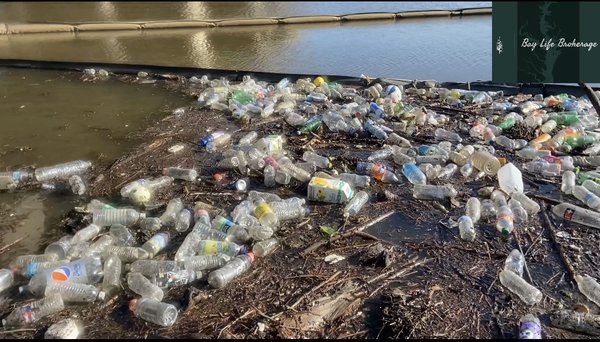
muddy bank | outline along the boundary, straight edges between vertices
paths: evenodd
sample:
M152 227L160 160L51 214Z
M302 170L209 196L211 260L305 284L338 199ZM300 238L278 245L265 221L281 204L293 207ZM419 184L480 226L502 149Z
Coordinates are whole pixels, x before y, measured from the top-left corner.
M373 181L369 189L370 199L359 217L343 221L341 205L306 202L312 213L302 220L285 222L275 234L282 245L273 253L256 261L251 270L222 289L213 289L204 281L168 291L163 301L175 304L181 310L175 326L162 328L134 317L128 310L128 300L137 296L125 286L120 294L105 304L74 306L42 320L30 330L4 334L18 338L41 337L49 325L63 318L77 316L85 322L87 338L289 338L293 337L330 338L512 338L518 337L517 322L524 313L533 312L540 315L545 337L564 337L583 338L587 336L551 327L547 315L554 309L585 303L593 313L598 309L580 294L573 280L573 271L594 275L598 259L598 231L578 225L561 225L547 209L547 205L562 198L556 186L560 179L545 179L525 173L526 189L542 205L542 212L507 238L500 236L492 222L478 222L476 241L467 242L459 238L458 229L447 222L463 215L466 200L484 186L497 186L496 177L466 182L459 176L450 180L459 193L455 200L444 202L414 200L411 183L389 185ZM228 212L246 196L230 189L229 184L242 176L231 170L221 183L212 178L220 153L210 154L197 148L198 139L217 129L226 129L233 134L234 142L252 129L260 135L281 134L288 137L286 148L296 160L309 148L322 155L330 157L335 170L353 172L358 160L365 160L370 152L381 149L383 142L374 138L350 137L321 128L317 133L301 136L279 116L242 123L234 121L229 114L190 107L182 114L168 116L138 135L146 141L132 152L113 162L96 164L88 196L124 206L131 205L119 198L119 189L131 180L160 176L164 167L175 166L197 169L201 180L193 184L179 181L173 186L158 193L147 210L149 216L157 216L172 197L181 196L187 207L199 201L212 205L211 217L220 212ZM524 277L543 292L544 300L531 309L500 284L498 275L509 252L514 248L521 249L528 263ZM426 107L451 118L445 129L460 132L468 144L477 141L462 132L482 110L474 106L454 110L435 100L407 94L406 103ZM268 189L262 185L262 173L250 173L250 189L273 192L284 198L293 196L306 197L306 185ZM179 77L161 78L154 84L188 94L192 103L204 87ZM64 219L65 231L84 228L89 218L72 212ZM407 138L415 144L435 142L432 127L426 127ZM158 257L170 261L186 233L174 233L170 247ZM380 221L377 237L369 222L391 212L401 212L407 219ZM2 316L10 311L12 303L26 299L15 295L16 288L4 300ZM320 230L321 226L341 227L339 235L329 238ZM520 168L522 162L506 151L498 150L497 155L505 157ZM398 231L424 230L417 238L407 239ZM346 258L332 265L324 260L332 253ZM174 154L167 150L175 144L185 144L184 150ZM125 82L140 82L133 76L114 76ZM514 131L524 137L532 132ZM386 233L396 237L388 243ZM430 184L448 183L435 180ZM138 243L145 239L139 233Z

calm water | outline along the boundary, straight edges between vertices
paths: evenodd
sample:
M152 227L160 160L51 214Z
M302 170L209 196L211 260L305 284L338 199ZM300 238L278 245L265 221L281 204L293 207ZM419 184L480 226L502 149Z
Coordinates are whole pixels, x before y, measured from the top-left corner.
M94 21L129 21L189 19L214 19L299 16L304 15L320 15L327 14L332 15L369 12L395 12L411 10L438 9L454 9L480 7L491 7L491 1L485 2L224 2L218 1L206 2L103 2L18 2L0 3L0 22L71 22Z
M132 85L113 80L95 83L85 83L79 80L80 73L58 73L50 70L0 69L0 171L13 170L27 165L46 166L77 159L109 162L119 157L130 148L135 141L126 138L128 134L149 124L164 115L166 111L190 103L188 98L156 88L152 85ZM0 247L27 235L25 239L8 253L0 253L0 268L14 255L37 252L63 231L58 225L59 217L77 204L79 198L72 196L46 194L34 191L12 193L0 192Z

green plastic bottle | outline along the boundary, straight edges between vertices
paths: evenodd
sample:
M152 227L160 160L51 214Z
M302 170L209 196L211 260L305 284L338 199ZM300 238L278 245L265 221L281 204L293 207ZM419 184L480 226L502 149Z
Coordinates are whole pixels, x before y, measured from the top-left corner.
M587 135L586 136L572 137L570 137L565 139L564 144L566 144L574 148L575 148L592 144L597 140L593 137L595 136Z
M239 90L232 93L232 99L238 102L243 105L256 102L255 101L255 97L242 90Z
M511 118L506 119L501 123L497 126L502 129L507 129L515 125L515 119L511 117Z
M311 132L314 132L318 130L322 123L322 119L320 115L317 115L308 120L304 126L298 130L298 134L303 134Z
M549 120L553 120L557 122L557 124L562 125L570 125L581 122L580 121L576 111L569 111L565 112L560 112L553 116L549 118Z

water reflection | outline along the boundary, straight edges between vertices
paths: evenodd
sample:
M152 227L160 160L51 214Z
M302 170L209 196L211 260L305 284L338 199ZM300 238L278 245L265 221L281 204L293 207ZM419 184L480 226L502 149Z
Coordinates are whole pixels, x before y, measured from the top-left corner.
M363 73L373 76L461 81L486 80L491 79L491 34L491 16L470 16L461 18L412 19L396 21L374 21L293 25L267 25L263 26L157 30L14 35L0 36L0 58L19 58L26 59L161 65L290 73L354 75L358 76Z
M125 21L148 20L191 19L208 19L297 16L299 15L340 14L367 12L395 12L409 10L438 9L454 9L476 7L491 7L491 2L312 2L223 2L219 1L197 2L124 2L0 2L0 22L71 22L94 21Z

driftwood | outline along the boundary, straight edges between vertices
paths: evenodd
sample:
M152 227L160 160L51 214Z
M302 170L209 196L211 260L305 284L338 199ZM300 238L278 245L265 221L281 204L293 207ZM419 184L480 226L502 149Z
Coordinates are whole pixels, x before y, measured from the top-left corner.
M595 336L600 336L600 315L578 312L571 310L559 310L551 313L550 317L552 325L558 328L569 330Z

